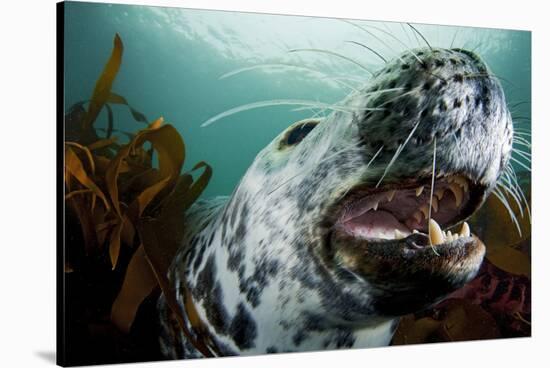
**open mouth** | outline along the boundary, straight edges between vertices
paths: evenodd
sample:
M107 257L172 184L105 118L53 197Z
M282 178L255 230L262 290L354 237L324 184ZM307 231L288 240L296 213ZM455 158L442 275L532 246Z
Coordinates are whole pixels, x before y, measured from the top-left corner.
M327 262L335 267L335 275L345 282L359 280L368 282L371 294L376 296L372 302L375 309L383 315L397 316L420 310L440 300L451 292L461 287L475 276L485 256L485 246L471 231L465 220L480 207L488 191L488 187L476 183L461 175L446 175L435 178L433 187L431 177L424 180L410 180L380 188L374 188L363 185L351 189L349 194L331 209L328 224L333 223L328 235L324 254Z
M336 211L335 229L351 237L360 240L380 242L386 240L391 241L408 238L407 244L413 248L422 248L426 246L435 246L453 242L461 238L469 238L471 234L468 224L462 221L469 217L479 206L483 200L485 188L473 182L461 175L450 175L436 178L432 189L431 180L409 183L399 186L392 186L376 189L355 188L341 203ZM450 229L460 223L454 234Z

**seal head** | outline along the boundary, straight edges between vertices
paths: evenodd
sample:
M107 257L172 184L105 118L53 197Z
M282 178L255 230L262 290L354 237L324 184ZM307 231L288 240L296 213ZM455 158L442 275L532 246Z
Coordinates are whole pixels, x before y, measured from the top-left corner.
M463 285L475 276L485 252L482 242L470 233L468 225L464 224L452 233L453 227L471 216L481 205L494 186L511 153L513 131L511 118L501 86L477 55L464 49L418 49L409 51L379 71L361 93L351 96L345 104L352 112L336 112L322 121L306 120L293 125L260 154L250 172L266 170L276 178L266 186L275 191L262 199L271 203L267 208L275 208L290 198L294 200L297 210L294 220L334 282L357 299L357 312L374 309L377 314L399 316L426 307ZM300 171L306 172L278 189L275 183Z
M200 313L223 351L236 354L312 350L357 346L377 346L389 344L397 317L429 306L472 279L477 272L485 253L484 246L464 221L480 207L508 163L512 146L513 126L501 85L478 56L468 50L425 48L408 50L376 73L366 86L334 107L335 111L323 119L307 119L291 125L259 153L229 200L218 206L197 204L189 214L186 243L192 245L188 258L181 252L172 266L171 275L176 284L184 280L191 290Z

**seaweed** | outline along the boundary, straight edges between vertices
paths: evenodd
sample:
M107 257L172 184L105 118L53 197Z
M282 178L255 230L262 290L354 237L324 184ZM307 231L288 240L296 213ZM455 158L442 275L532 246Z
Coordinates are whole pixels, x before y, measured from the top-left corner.
M65 158L64 175L66 214L65 264L67 320L67 363L75 364L106 363L160 358L157 351L144 354L140 349L151 342L137 342L141 337L132 337L132 331L143 327L134 326L137 316L147 303L147 298L155 299L162 291L185 334L179 308L176 308L174 291L167 278L167 270L184 235L183 222L186 211L205 189L212 175L212 168L201 160L191 171L203 170L195 181L191 172L181 172L185 159L185 144L178 131L161 117L148 124L145 115L133 108L124 97L111 91L122 62L123 46L121 38L116 33L111 55L96 83L90 100L77 102L66 112ZM134 133L123 132L129 141L120 145L115 133L113 112L109 104L125 104L136 121L148 125ZM103 108L107 109L107 128L101 129L94 126Z

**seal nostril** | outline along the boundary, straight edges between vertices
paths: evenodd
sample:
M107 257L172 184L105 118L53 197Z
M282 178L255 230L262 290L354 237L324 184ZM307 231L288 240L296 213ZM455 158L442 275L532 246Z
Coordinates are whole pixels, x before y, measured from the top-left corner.
M462 103L459 99L455 99L454 102L453 106L456 108L457 108L461 107Z
M462 83L464 79L463 75L461 74L455 74L453 77L453 79L455 82Z
M423 90L427 90L426 91L430 89L432 85L430 81L426 81L423 86Z
M440 59L436 59L435 61L435 65L438 67L443 67L444 65L444 61Z
M411 67L407 64L402 64L401 67L401 69L406 70L410 68Z

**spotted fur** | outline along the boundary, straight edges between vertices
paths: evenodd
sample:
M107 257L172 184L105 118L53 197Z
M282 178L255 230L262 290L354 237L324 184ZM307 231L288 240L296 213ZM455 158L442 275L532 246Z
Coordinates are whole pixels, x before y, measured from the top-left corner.
M467 50L426 48L408 51L376 73L365 87L338 105L347 107L347 111L335 111L316 125L299 144L288 144L289 132L305 122L295 123L276 138L258 154L231 197L200 201L194 205L185 220L186 237L168 275L178 291L184 282L192 291L193 300L221 355L254 354L381 346L389 344L398 322L398 316L380 309L377 303L383 296L375 286L332 261L325 247L330 225L327 221L327 211L351 188L359 184L375 187L383 177L383 183L397 183L413 178L431 175L434 140L437 139L438 172L462 172L491 189L509 159L512 141L512 123L501 86L477 55ZM166 303L161 296L159 307L164 331L161 341L164 354L173 358L201 357L169 320ZM406 142L398 159L388 166L398 148ZM178 301L182 306L183 296L179 293Z

